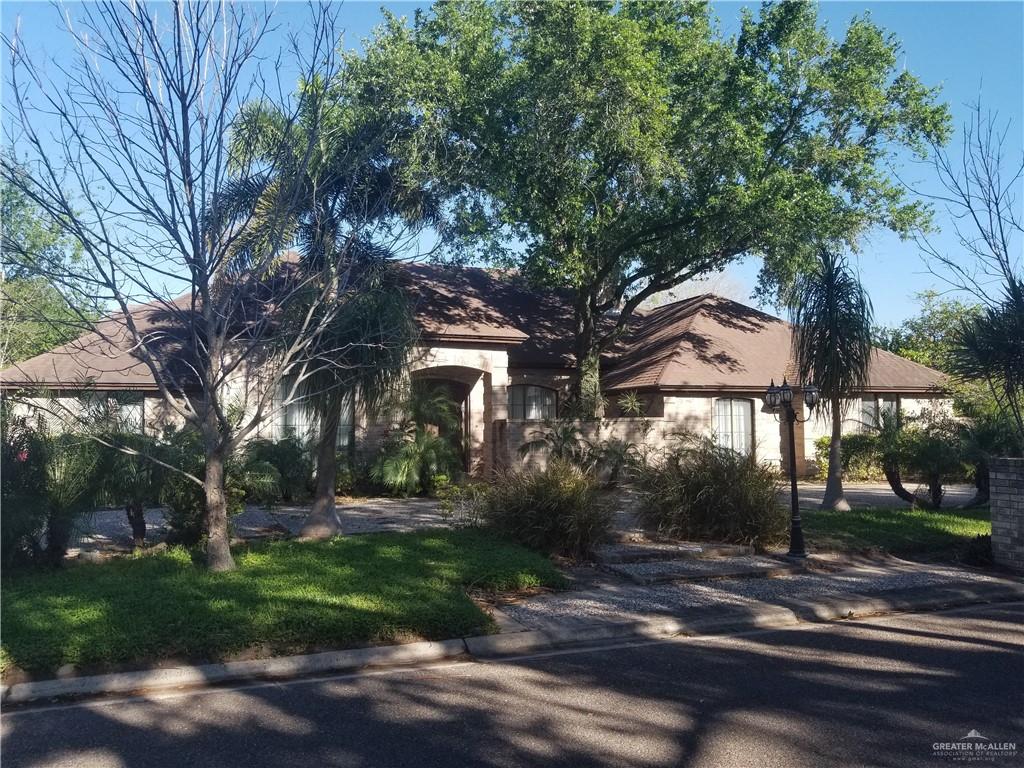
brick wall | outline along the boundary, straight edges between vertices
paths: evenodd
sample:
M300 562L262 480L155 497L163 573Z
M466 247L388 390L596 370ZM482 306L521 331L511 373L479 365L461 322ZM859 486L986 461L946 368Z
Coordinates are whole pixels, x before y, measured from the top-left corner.
M1005 459L993 459L990 463L990 490L992 529L992 545L994 558L997 563L1015 570L1024 572L1024 459Z

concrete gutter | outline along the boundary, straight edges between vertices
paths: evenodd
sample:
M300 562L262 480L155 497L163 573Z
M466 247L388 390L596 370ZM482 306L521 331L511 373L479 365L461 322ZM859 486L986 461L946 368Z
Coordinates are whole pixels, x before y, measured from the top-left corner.
M422 642L273 658L145 670L92 676L61 678L4 686L0 698L5 704L19 704L45 699L123 694L195 687L246 680L285 679L309 675L348 671L371 667L427 663L466 655L464 640L454 639L437 642Z
M898 589L884 596L851 595L796 603L789 606L765 604L753 610L722 610L689 620L677 617L660 617L647 620L521 631L434 642L420 642L304 655L45 680L0 687L0 701L9 706L61 699L75 699L177 690L253 680L289 679L311 675L350 672L368 668L423 664L461 658L488 659L612 641L708 636L754 629L780 628L806 622L824 622L908 611L925 611L983 603L1024 600L1024 584L1010 581L998 584L964 583L928 589L926 593Z

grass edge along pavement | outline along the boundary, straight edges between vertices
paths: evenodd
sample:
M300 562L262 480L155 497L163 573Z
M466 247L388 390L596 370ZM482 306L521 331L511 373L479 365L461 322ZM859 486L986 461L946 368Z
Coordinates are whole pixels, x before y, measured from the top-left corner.
M154 693L164 690L182 690L224 683L297 678L330 673L352 673L367 667L416 666L461 658L502 658L557 649L651 641L657 642L687 637L726 635L752 630L772 631L806 622L828 622L911 611L945 610L951 607L987 603L1024 600L1024 584L1008 582L994 585L950 585L923 595L897 592L887 596L868 597L852 595L805 604L798 612L781 606L765 606L763 610L739 617L734 613L688 621L669 616L622 623L606 623L436 641L373 647L300 656L282 657L208 665L161 668L88 677L59 678L0 687L0 698L6 707L60 699L78 699L121 694Z
M919 508L856 508L843 512L827 510L803 510L801 514L804 530L812 550L880 548L894 555L947 555L967 545L977 536L991 534L990 508L924 510Z
M564 585L564 578L547 558L481 531L435 529L406 533L377 533L318 542L281 541L261 543L237 550L238 571L216 574L194 564L188 551L181 549L100 563L73 564L59 571L33 571L7 576L1 581L2 665L5 671L15 667L34 675L52 674L65 665L98 671L120 666L165 661L217 661L248 655L266 656L421 639L432 640L496 632L493 620L468 597L466 589L503 592Z

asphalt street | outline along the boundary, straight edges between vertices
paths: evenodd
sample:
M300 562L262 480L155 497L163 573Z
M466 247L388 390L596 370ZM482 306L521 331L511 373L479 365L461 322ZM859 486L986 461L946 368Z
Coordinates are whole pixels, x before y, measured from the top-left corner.
M0 720L3 768L19 766L368 766L697 766L713 768L958 765L933 753L935 742L953 742L973 730L996 742L1017 742L1017 757L997 756L991 765L1024 765L1024 602L748 633L738 636L626 644L597 649L565 651L487 663L471 662L318 679L49 706L5 712Z

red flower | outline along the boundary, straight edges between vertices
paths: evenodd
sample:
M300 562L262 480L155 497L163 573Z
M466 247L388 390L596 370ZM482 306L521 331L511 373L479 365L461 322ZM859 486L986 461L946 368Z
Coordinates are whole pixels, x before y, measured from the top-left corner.
M17 461L22 463L27 461L29 456L29 451L24 449L19 451L16 457Z

